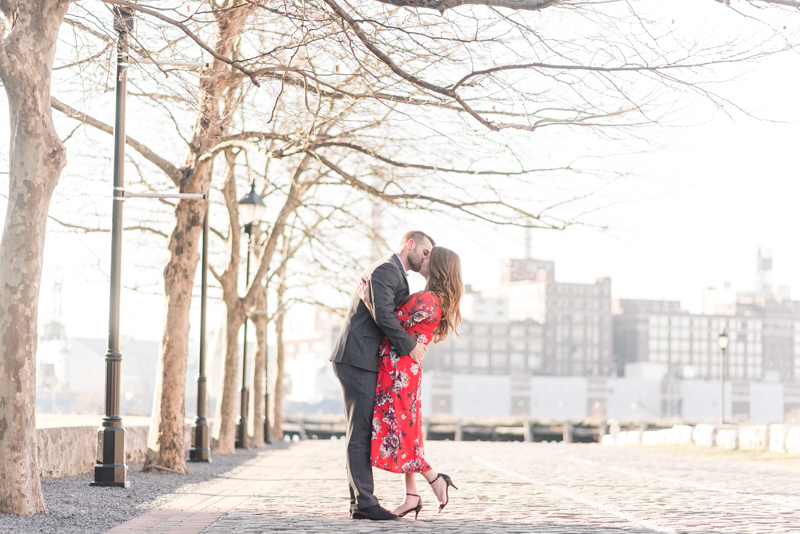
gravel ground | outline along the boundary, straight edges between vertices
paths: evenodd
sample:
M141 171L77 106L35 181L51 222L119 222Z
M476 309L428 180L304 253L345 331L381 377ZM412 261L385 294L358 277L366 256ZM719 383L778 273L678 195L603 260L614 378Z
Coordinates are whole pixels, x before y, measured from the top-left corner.
M42 487L48 512L29 516L0 515L0 534L40 533L45 532L64 534L87 534L102 533L122 523L167 503L185 494L199 491L213 480L233 475L242 469L242 464L256 456L264 447L245 451L239 451L234 455L212 456L212 463L188 463L190 475L179 475L166 473L152 474L141 473L142 464L128 464L128 478L131 483L130 488L90 487L92 475L61 478L42 478ZM286 448L289 444L277 443L269 448Z

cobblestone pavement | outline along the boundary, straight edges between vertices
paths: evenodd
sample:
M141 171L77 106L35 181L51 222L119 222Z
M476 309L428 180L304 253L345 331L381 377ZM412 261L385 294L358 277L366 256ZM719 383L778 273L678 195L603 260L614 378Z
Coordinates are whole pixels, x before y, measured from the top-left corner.
M305 441L283 450L265 451L200 493L189 495L122 525L110 532L204 532L208 534L278 532L461 532L481 534L508 533L682 533L800 533L800 469L763 463L665 456L635 449L582 445L482 442L426 442L426 457L434 467L450 475L460 490L451 492L451 502L441 515L436 515L435 500L421 476L418 484L425 506L418 521L408 518L390 522L353 521L347 517L348 497L344 466L344 449L342 441ZM401 501L403 493L400 476L376 470L376 496L390 509Z

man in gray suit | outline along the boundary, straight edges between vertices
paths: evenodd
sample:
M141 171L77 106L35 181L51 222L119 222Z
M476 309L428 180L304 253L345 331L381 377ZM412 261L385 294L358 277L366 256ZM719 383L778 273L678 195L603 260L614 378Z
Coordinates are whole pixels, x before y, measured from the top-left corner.
M335 344L331 358L333 369L343 388L345 413L347 426L346 441L347 471L350 490L350 514L353 519L369 519L373 520L396 519L395 515L381 507L373 493L374 487L370 454L371 450L372 420L379 365L379 348L384 336L403 354L408 355L417 362L421 362L427 348L402 328L394 310L409 294L407 270L419 271L436 243L421 231L410 231L403 236L398 252L372 265L360 275L367 285L372 306L369 310L360 297L358 291L354 292L345 317L343 327Z

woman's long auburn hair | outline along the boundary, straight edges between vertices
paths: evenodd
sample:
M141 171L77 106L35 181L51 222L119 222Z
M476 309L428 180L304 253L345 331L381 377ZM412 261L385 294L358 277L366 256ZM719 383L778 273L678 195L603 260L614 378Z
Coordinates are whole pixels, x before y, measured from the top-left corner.
M440 246L435 246L431 251L428 261L430 271L426 290L433 292L438 297L441 310L441 318L433 333L434 344L445 340L450 331L457 332L457 327L461 321L460 302L463 292L463 288L460 257L453 251Z

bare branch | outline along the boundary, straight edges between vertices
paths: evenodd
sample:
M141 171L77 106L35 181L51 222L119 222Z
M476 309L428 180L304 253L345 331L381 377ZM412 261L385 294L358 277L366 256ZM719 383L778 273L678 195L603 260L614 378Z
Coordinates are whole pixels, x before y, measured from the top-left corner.
M76 20L69 18L65 17L64 22L81 30L92 35L97 38L107 43L111 44L115 44L115 39L109 35L96 30Z
M455 210L464 212L472 217L494 224L502 225L507 224L525 227L553 229L563 229L562 226L545 223L538 215L513 207L503 201L486 201L458 202L416 193L388 194L362 181L348 173L342 168L318 153L314 153L315 157L322 163L341 176L351 186L389 203L396 203L403 200L410 200L421 201L431 204L444 206ZM518 218L513 221L506 221L486 216L472 209L478 207L501 207L510 209L516 212ZM524 219L538 222L542 224L527 223Z
M66 229L78 230L84 233L110 233L110 229L95 227L88 227L63 221L49 214L47 217ZM170 237L166 233L154 228L142 225L135 225L122 228L126 231L133 230L146 232L154 234L164 238Z
M407 7L429 9L436 10L443 14L445 10L454 8L463 5L482 5L506 8L516 10L537 11L562 2L564 0L376 0L382 3L393 5L399 7Z
M800 1L794 0L753 0L754 2L758 2L772 4L782 5L796 8L800 9ZM724 4L729 5L729 0L725 0ZM722 2L722 0L715 0L718 2ZM379 0L377 1L383 1Z
M177 167L157 154L147 146L129 136L126 136L126 144L133 148L146 159L152 163L170 177L174 183L179 184L181 179L181 172ZM108 134L113 136L113 127L98 120L69 106L53 97L51 97L51 106L65 115L75 120L82 122Z
M104 3L114 5L125 6L151 16L178 28L203 49L218 60L229 65L247 75L256 86L260 86L253 72L240 65L240 61L231 59L219 53L206 43L186 26L182 23L168 17L157 11L126 0L103 0Z
M333 0L324 0L338 16L344 20L368 50L381 60L385 64L396 74L402 78L416 85L446 96L451 97L455 96L454 90L432 84L401 69L388 55L383 52L375 45L352 17Z

